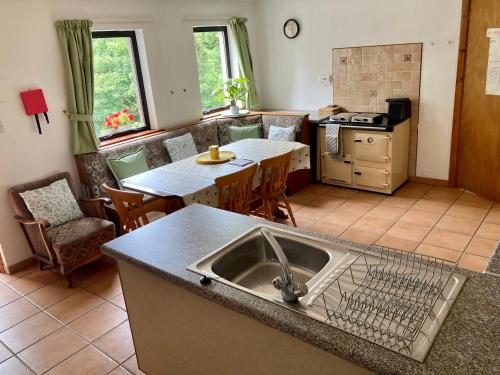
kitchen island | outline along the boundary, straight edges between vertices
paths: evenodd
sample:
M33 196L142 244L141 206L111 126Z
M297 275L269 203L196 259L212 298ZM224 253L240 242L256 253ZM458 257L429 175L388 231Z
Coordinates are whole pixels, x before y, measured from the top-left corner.
M492 374L500 372L498 353L498 328L500 279L493 276L462 271L468 278L424 362L420 363L295 312L242 291L215 281L205 285L200 284L200 276L185 268L263 221L199 205L192 205L138 230L107 243L103 251L117 259L140 369L152 375L159 373L237 373L241 374L270 373L311 373L360 374L372 372L383 374ZM287 229L328 239L329 237L303 230L287 227Z

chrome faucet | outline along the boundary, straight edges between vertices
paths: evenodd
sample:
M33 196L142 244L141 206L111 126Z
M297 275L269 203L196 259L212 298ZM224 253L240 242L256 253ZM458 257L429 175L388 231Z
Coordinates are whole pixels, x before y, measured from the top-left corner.
M282 274L273 280L273 286L281 292L282 297L285 302L297 302L299 297L305 296L308 292L308 288L306 284L300 283L294 283L293 276L289 262L282 248L276 239L269 230L265 228L261 228L261 232L262 234L271 246L278 258L282 270Z

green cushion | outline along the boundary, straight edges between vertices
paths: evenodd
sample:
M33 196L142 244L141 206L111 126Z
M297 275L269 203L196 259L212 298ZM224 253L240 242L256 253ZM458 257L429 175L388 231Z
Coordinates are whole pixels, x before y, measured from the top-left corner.
M255 124L257 125L235 126L229 126L228 128L230 141L233 142L249 138L260 138L261 130L261 124Z
M108 166L112 172L115 178L120 189L124 189L121 183L121 180L141 173L149 170L150 169L147 162L144 147L140 147L137 151L119 158L107 158L106 161Z

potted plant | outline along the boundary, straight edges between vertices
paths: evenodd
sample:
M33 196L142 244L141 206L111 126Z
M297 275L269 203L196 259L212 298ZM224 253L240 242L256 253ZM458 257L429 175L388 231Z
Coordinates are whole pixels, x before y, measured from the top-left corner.
M214 91L214 95L216 95L220 101L230 101L230 108L229 113L232 115L236 115L239 113L239 109L237 106L237 102L240 100L244 100L248 91L247 85L249 82L249 80L242 78L237 78L233 79L230 79L225 82L223 87L218 89Z

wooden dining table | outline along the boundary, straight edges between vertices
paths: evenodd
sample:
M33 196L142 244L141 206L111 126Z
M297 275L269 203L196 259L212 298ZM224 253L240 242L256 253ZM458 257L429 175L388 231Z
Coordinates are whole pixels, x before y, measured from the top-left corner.
M122 185L127 189L158 197L164 197L177 196L182 198L185 205L196 203L217 207L218 203L218 191L215 185L215 179L238 171L245 167L234 165L228 162L219 164L197 164L197 155L162 166L122 180ZM277 141L264 139L245 139L220 147L220 150L231 151L236 154L236 159L243 159L250 160L259 164L261 160L273 157L292 151L292 160L290 164L290 172L301 169L310 169L310 153L309 146L298 142ZM260 173L256 172L254 187L258 186L260 182Z

